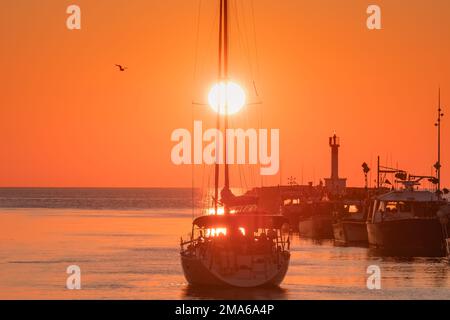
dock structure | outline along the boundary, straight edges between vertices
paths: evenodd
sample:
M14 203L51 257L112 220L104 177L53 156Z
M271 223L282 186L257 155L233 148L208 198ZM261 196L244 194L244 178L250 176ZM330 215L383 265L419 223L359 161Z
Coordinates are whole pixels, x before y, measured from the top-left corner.
M352 187L347 187L346 182L347 178L339 178L339 154L340 140L335 133L332 137L329 137L329 145L331 149L331 173L330 178L326 178L324 183L321 181L317 186L310 182L306 185L300 185L295 183L295 178L291 178L289 185L282 185L262 187L258 187L251 190L246 194L257 199L257 203L260 210L273 213L279 211L281 207L288 201L315 202L353 200L364 200L371 194L376 194L380 192L382 188Z
M283 185L263 187L258 187L251 190L246 194L253 196L257 199L258 208L263 211L270 213L275 213L279 212L281 206L285 204L285 201L298 200L302 202L342 201L345 200L363 200L367 198L368 194L377 194L379 191L375 188L355 187L347 187L338 194L332 192L325 186L320 184L315 186L309 184L307 185Z

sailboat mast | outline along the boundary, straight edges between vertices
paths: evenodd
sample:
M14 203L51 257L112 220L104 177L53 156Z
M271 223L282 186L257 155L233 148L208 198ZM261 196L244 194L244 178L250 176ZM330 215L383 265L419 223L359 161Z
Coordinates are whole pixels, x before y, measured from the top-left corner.
M220 0L219 28L219 35L218 58L218 76L219 84L222 79L222 45L223 23L223 0ZM214 212L217 216L218 203L219 175L219 157L220 153L216 150L215 173L215 177L214 200ZM219 133L220 130L220 110L218 110L217 114L216 123L216 127ZM216 138L216 142L220 141L219 138L219 134ZM219 107L220 108L220 104Z
M228 41L228 34L229 30L228 23L228 0L224 0L224 6L223 8L224 12L224 23L223 21L224 27L224 52L223 50L224 58L224 78L223 76L227 88L228 82L228 54L229 50ZM228 101L226 100L225 103L224 127L224 154L225 158L224 164L225 170L224 174L225 178L224 190L229 190L229 168L227 160L227 137L226 132L228 128ZM226 98L228 98L226 93Z

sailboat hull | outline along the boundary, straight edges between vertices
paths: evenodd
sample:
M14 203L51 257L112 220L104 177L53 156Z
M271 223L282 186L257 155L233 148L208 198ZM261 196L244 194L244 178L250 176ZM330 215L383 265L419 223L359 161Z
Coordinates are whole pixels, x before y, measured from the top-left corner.
M287 251L280 254L278 263L268 263L266 272L251 270L250 265L237 271L235 267L239 265L239 261L245 264L243 261L249 261L250 257L246 256L236 257L233 261L233 266L224 267L223 263L218 262L213 262L209 259L201 258L195 255L181 255L181 261L184 274L186 279L190 285L195 286L244 287L242 288L259 287L264 287L279 286L283 280L287 272L289 264L290 255Z

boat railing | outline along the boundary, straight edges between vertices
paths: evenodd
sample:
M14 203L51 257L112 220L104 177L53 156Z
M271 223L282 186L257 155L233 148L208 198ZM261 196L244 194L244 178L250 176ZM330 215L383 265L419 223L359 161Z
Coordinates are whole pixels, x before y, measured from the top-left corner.
M265 252L269 246L275 253L279 252L283 252L290 249L290 240L288 236L285 241L281 236L277 236L272 238L265 236L258 235L260 236L247 237L251 241L247 243L247 250L251 251L256 254L261 252ZM227 248L227 243L225 242L221 243L221 239L225 239L226 236L216 237L206 237L201 236L188 240L183 240L181 237L180 242L181 252L186 254L190 254L194 255L197 254L196 249L199 248L206 248L212 245L216 247L220 247ZM236 240L235 244L245 247L246 242Z

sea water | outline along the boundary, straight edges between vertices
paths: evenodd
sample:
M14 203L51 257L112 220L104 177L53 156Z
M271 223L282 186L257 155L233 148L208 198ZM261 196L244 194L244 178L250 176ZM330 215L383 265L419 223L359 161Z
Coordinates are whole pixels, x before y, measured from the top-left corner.
M210 289L190 287L183 276L179 255L180 236L186 237L191 228L192 216L192 191L188 189L17 189L0 189L0 299L282 299L450 299L450 266L445 258L403 258L381 257L366 247L336 247L331 240L318 242L291 235L291 260L289 270L281 286L275 289ZM72 265L80 266L81 290L70 290L66 288L67 268ZM367 289L368 266L380 266L381 289ZM195 193L194 207L199 205L199 193Z

